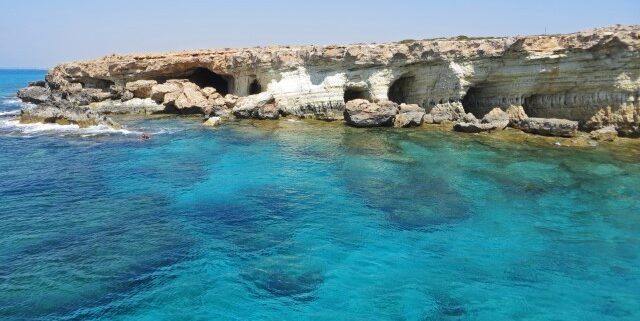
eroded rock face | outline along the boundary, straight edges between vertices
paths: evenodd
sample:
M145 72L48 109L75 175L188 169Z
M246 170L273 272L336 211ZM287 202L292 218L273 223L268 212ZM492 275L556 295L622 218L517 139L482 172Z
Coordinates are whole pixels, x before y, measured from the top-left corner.
M40 105L28 105L22 108L20 122L23 123L56 123L62 125L75 124L82 128L99 125L105 125L116 128L121 126L109 118L87 108L86 106L82 107L75 107L61 108L57 106L42 104Z
M157 81L153 80L138 80L136 81L127 83L125 89L132 93L135 98L150 98L151 96L153 86L157 85Z
M424 123L433 123L438 124L446 122L453 122L458 120L465 116L465 111L462 104L458 102L459 103L451 103L441 104L437 105L430 110L425 118Z
M51 98L51 93L50 89L42 86L29 86L18 91L17 95L22 101L30 103L37 104L48 102Z
M345 117L345 99L364 98L381 106L387 101L417 105L427 110L423 120L428 123L460 122L468 112L480 118L496 107L508 112L511 126L524 122L526 117L576 120L586 130L595 130L612 124L621 135L640 136L640 26L611 26L572 34L559 35L472 39L436 39L374 45L322 46L296 46L195 51L148 55L113 55L90 61L74 62L57 66L48 73L45 83L41 83L21 95L25 101L55 106L80 105L109 99L126 101L135 98L150 98L166 106L174 106L179 113L195 110L203 114L229 114L231 108L240 117L265 117L268 113L258 113L258 108L237 108L230 94L241 98L266 93L272 96L279 114L334 120ZM399 124L406 122L404 115L397 117Z
M357 127L371 127L392 126L395 117L398 112L398 105L392 102L387 102L373 103L363 99L357 99L347 102L344 114L344 118L347 124Z

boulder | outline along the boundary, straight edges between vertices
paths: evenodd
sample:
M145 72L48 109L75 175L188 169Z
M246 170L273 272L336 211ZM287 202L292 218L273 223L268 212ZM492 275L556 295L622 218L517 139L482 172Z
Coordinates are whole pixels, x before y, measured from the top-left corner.
M19 90L17 94L18 98L19 98L24 102L32 103L36 104L43 103L49 100L51 96L51 91L49 88L38 86L30 86Z
M525 132L542 135L549 136L574 137L578 134L578 122L565 119L545 118L537 118L529 117L514 124L514 127L519 129Z
M274 103L269 103L257 108L257 112L256 117L259 119L278 119L280 116L279 110L277 108Z
M527 114L525 112L523 107L522 106L510 105L505 111L509 116L509 122L512 126L516 123L524 119L528 118Z
M174 104L177 109L200 108L204 108L211 107L207 97L200 88L200 87L193 83L189 82L183 82L182 85L182 91L180 95L175 100Z
M505 122L508 124L510 119L510 115L501 109L499 108L493 108L491 111L484 115L484 116L481 121L483 123L501 122Z
M417 105L415 104L406 104L402 103L398 108L398 113L394 119L394 127L416 127L422 125L425 114L425 110Z
M473 114L469 113L463 116L459 121L454 124L454 130L456 131L468 133L476 133L497 130L502 130L506 128L509 123L509 115L499 108L494 108L479 121Z
M128 91L124 91L121 96L120 99L124 102L130 100L134 98L134 94L132 92Z
M439 104L433 107L427 114L428 116L424 117L425 123L433 123L438 124L446 122L452 122L458 120L465 115L465 111L461 103L456 102L452 103Z
M609 126L596 130L590 132L590 137L595 140L608 141L613 141L617 139L618 135L618 133L615 127L616 126Z
M157 81L153 80L139 80L135 81L126 83L125 89L133 94L134 98L150 98L152 95L152 90L153 86L157 85Z
M270 93L264 92L254 95L247 96L239 99L233 108L232 111L235 116L239 118L246 118L257 117L259 108L267 104L275 102L274 96Z
M225 104L227 107L228 108L233 108L236 104L238 101L239 97L231 94L228 94L224 96Z
M174 82L166 82L168 83L159 84L152 86L151 93L150 97L157 102L161 103L165 102L165 95L169 93L175 93L175 98L172 100L170 100L172 104L182 90L180 83Z
M219 126L222 122L221 117L212 116L214 117L210 117L202 124L203 126L214 127Z
M355 99L346 103L344 114L344 118L349 125L357 127L368 127L389 126L393 125L394 119L398 111L398 105L395 103L387 101L377 103L373 103L363 99Z

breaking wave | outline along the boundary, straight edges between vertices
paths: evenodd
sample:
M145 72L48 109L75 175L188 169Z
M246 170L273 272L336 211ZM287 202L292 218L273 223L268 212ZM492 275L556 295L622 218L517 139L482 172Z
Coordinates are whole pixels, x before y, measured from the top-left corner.
M4 98L0 99L0 104L3 105L17 106L21 104L22 102L19 98L15 97L12 97L8 98Z
M18 110L0 111L0 117L3 117L16 116L20 115L20 111L18 108Z
M83 137L118 134L123 135L141 135L142 132L123 129L117 129L104 125L100 125L81 128L77 125L73 124L68 125L64 125L49 123L36 123L22 124L16 119L10 119L8 120L0 120L0 129L7 131L29 135L32 134L47 134L70 135L79 135Z

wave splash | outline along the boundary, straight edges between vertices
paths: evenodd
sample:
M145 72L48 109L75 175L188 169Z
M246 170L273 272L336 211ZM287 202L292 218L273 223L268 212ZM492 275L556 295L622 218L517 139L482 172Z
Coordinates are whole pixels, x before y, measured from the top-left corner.
M0 111L0 117L11 117L20 115L20 111L21 112L18 108L18 110Z
M22 102L19 98L15 97L10 97L8 98L4 98L0 99L0 105L17 106L22 104Z
M65 125L50 123L34 123L22 124L16 119L10 119L8 120L0 120L0 129L2 130L29 135L32 134L50 134L71 135L79 135L83 137L117 134L126 135L141 135L142 132L124 129L117 129L104 125L99 125L82 128L75 124Z

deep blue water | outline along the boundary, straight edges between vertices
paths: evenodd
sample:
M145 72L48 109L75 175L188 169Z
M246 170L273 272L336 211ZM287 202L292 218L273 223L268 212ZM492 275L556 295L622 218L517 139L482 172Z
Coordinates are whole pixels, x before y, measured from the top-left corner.
M640 151L635 147L562 148L430 130L356 129L334 124L276 121L231 123L216 129L202 129L197 118L123 119L131 133L54 126L17 125L9 115L0 116L0 320L583 320L640 320ZM42 79L44 71L0 71L0 113L20 108L10 97L29 80ZM140 141L139 131L152 132L152 140Z

